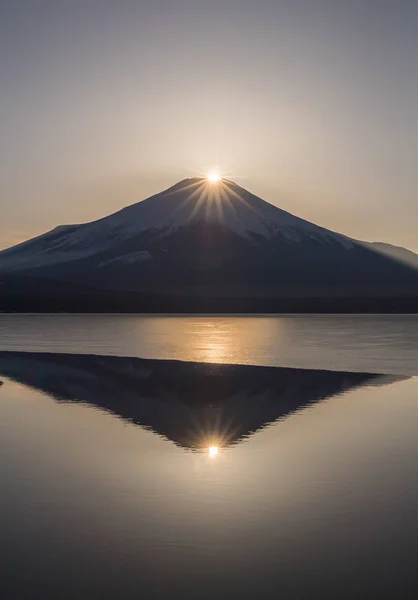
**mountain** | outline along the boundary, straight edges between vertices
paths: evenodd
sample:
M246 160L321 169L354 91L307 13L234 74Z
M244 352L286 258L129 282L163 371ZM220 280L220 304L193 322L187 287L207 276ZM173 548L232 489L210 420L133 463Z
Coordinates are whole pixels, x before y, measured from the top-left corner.
M36 268L82 260L91 257L97 257L96 267L100 268L115 262L130 264L152 260L153 254L147 250L156 239L162 246L174 234L192 229L201 223L213 228L223 228L241 240L253 243L281 239L293 244L312 239L319 243L338 243L348 249L352 248L352 240L306 222L260 199L233 183L225 180L215 183L202 179L190 179L181 182L169 189L148 199L123 209L114 214L94 222L81 225L60 226L45 234L0 253L0 269L13 271L31 268Z
M308 222L264 201L231 181L210 182L206 179L193 178L181 182L161 193L91 223L58 227L41 236L0 252L0 277L2 294L29 295L59 293L63 287L71 285L71 293L113 294L110 305L130 293L138 296L148 294L152 298L243 298L386 297L418 297L418 277L416 268L375 250L373 245L363 243Z
M194 363L109 356L12 352L0 352L0 375L46 393L57 401L87 403L135 424L145 427L185 448L197 450L213 445L228 446L239 442L270 423L285 418L306 406L364 385L384 385L404 378L369 374L283 368Z

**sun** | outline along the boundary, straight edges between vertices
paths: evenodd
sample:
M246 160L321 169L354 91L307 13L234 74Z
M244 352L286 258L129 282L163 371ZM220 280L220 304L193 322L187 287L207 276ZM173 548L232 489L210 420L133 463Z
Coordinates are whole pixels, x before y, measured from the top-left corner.
M211 458L213 458L217 456L218 454L218 450L219 450L217 446L212 446L208 448L208 453Z
M221 177L218 173L214 172L212 172L208 174L207 178L209 181L214 183L220 181Z

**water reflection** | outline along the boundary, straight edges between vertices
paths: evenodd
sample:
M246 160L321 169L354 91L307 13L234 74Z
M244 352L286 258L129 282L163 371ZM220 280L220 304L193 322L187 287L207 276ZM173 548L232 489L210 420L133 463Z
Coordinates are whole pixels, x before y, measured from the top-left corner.
M418 588L415 565L418 528L416 467L418 412L416 380L385 386L395 378L355 373L230 366L96 356L0 353L0 457L1 502L0 507L0 598L66 600L75 599L204 598L394 598L405 597L404 589Z
M363 385L381 385L393 381L393 377L362 373L352 373L282 368L193 363L106 356L2 352L0 356L0 374L32 388L43 392L59 401L87 403L163 436L183 448L207 453L210 458L216 458L221 449L237 443L278 419L282 419L306 406Z

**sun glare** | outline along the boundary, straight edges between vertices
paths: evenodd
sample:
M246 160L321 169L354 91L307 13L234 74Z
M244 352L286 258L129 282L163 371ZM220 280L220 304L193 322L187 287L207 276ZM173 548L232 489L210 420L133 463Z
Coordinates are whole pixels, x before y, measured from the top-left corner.
M212 172L208 174L207 179L211 182L216 182L220 181L221 178L219 174L215 172Z
M218 454L218 447L216 446L210 446L208 450L209 456L212 458L216 457Z

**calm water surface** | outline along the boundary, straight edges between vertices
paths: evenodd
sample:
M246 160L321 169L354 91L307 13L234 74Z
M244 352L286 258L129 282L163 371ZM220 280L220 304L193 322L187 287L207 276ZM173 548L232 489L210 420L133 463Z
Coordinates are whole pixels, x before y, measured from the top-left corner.
M356 316L348 315L326 316L278 316L234 317L95 315L0 315L0 350L15 350L96 353L149 358L258 365L282 366L384 373L418 374L418 316Z
M418 379L417 375L418 323L417 317L272 317L264 318L4 316L0 318L0 584L0 599L25 599L250 598L417 598L418 588L416 565L418 530Z

